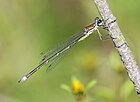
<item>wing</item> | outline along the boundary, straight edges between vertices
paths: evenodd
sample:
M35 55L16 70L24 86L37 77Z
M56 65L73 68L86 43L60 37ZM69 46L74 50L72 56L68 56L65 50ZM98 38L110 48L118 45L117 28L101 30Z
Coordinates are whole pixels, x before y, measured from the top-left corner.
M76 41L74 42L68 46L69 47L65 49L67 50L63 50L63 52L58 55L60 56L56 56L58 57L53 59L53 60L49 65L46 71L47 72L53 69L58 62L59 64L60 59L64 57L62 56L65 56L68 52L77 42Z
M85 37L84 32L80 32L82 33L79 33L73 37L69 39L66 43L59 47L55 49L51 52L48 54L44 54L44 55L41 60L40 63L40 64L27 74L18 81L20 83L25 81L26 80L32 75L36 72L42 67L48 63L48 62L52 61L47 70L51 70L53 65L55 65L55 61L56 62L61 58L62 58L64 53L66 52L78 42L79 42L80 38L81 39L84 35Z
M67 51L64 53L63 53L53 60L49 65L46 71L47 72L48 72L54 69L56 64L58 64L61 59L62 58L66 55Z
M42 57L41 58L40 63L51 57L55 55L55 54L60 52L66 48L70 45L76 42L78 42L79 39L84 36L84 32L83 31L79 33L74 35L75 36L73 36L66 42L62 44L58 47L50 52L50 51L46 53L42 53Z

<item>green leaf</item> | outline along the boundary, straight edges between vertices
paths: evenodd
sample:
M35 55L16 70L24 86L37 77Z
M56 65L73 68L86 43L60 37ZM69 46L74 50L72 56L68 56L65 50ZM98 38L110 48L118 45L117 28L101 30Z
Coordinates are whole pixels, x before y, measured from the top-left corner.
M63 84L62 83L61 88L69 92L71 92L71 89L68 85L64 84Z
M97 96L105 100L114 100L115 98L115 93L111 88L105 87L101 87L97 88L98 91L96 93Z
M94 86L96 86L94 85L98 82L95 80L91 80L93 81L89 82L85 89L85 93L86 92L92 88Z
M120 93L122 97L123 95L124 98L128 98L131 93L134 89L134 87L130 80L129 80L125 81L125 82L122 86L120 91L122 92Z

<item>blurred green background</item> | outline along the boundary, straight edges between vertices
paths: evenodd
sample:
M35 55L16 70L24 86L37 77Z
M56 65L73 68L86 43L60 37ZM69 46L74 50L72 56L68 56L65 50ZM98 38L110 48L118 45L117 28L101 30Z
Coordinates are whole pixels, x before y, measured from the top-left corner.
M85 85L90 81L94 79L98 83L86 94L93 101L85 100L85 102L138 102L139 100L132 83L129 80L126 72L121 62L118 54L113 44L110 40L102 41L99 38L97 32L95 32L89 37L83 41L77 44L60 62L54 69L48 73L45 72L48 65L45 66L28 80L24 83L20 84L17 81L23 76L36 66L38 65L39 60L39 55L42 51L46 51L54 48L58 46L62 43L66 41L69 37L76 33L81 31L85 26L93 22L94 18L99 15L93 1L91 0L0 0L0 102L74 102L72 94L60 88L61 85L64 84L71 85L71 77L75 76ZM139 38L140 26L140 0L108 0L109 5L113 13L116 17L119 25L137 61L140 62L140 53L139 55L140 47L140 42ZM103 30L100 30L102 34L106 36L107 32Z

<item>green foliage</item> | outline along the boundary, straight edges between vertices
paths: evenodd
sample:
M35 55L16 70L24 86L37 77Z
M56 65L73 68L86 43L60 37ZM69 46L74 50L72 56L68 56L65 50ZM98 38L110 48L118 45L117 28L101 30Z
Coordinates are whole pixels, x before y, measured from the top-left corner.
M128 77L123 73L126 72L118 54L115 50L114 46L109 40L105 41L100 41L96 31L93 34L83 41L77 44L64 59L55 68L55 69L46 74L45 73L47 66L45 66L26 82L22 84L18 84L17 81L25 74L38 65L39 59L39 53L47 49L58 47L61 43L66 41L69 37L76 33L81 31L84 27L90 23L92 23L94 18L99 15L95 5L92 0L0 0L0 69L1 67L0 76L0 102L5 102L3 101L12 102L71 102L73 101L72 97L65 91L72 93L72 89L70 85L66 85L61 83L68 83L72 82L68 79L73 75L80 78L81 88L82 90L82 84L84 87L84 93L86 97L89 97L93 100L98 100L95 102L138 102L137 94L130 94L132 93L136 93L131 82L127 79ZM140 9L139 11L140 0L107 0L111 9L113 13L116 17L119 25L122 31L125 35L125 37L137 60L139 62L139 56L140 46L139 48L140 39L139 41L140 36L139 32L140 24ZM108 31L101 30L101 35ZM62 89L67 90L63 91L59 88L60 84ZM73 78L72 80L77 80L77 78ZM98 81L98 85L96 84Z
M113 90L109 88L105 87L99 87L99 88L96 94L99 98L100 97L105 100L110 100L108 101L115 99L115 94Z
M90 81L87 85L85 89L85 92L89 91L89 90L95 86L97 82L96 80L91 80L93 81Z
M61 88L69 92L72 92L69 86L65 84L63 84L62 83Z
M132 82L129 81L131 80L126 80L122 86L121 87L120 92L121 96L125 98L126 100L133 91L134 89L133 83L132 85Z

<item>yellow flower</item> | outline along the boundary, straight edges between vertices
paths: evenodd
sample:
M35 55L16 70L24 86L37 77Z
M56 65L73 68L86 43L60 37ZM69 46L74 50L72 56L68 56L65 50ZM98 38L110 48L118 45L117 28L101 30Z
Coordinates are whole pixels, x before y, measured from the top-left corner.
M75 80L72 82L72 93L76 95L83 95L84 91L84 85L81 83L79 82L81 81Z
M78 101L76 102L83 102L84 99L85 101L86 94L94 85L95 87L96 82L97 84L96 80L93 80L88 83L86 87L84 87L84 86L77 78L73 76L72 79L72 84L70 88L69 86L64 84L60 86L62 87L60 88L62 88L69 92L73 94L74 98Z

